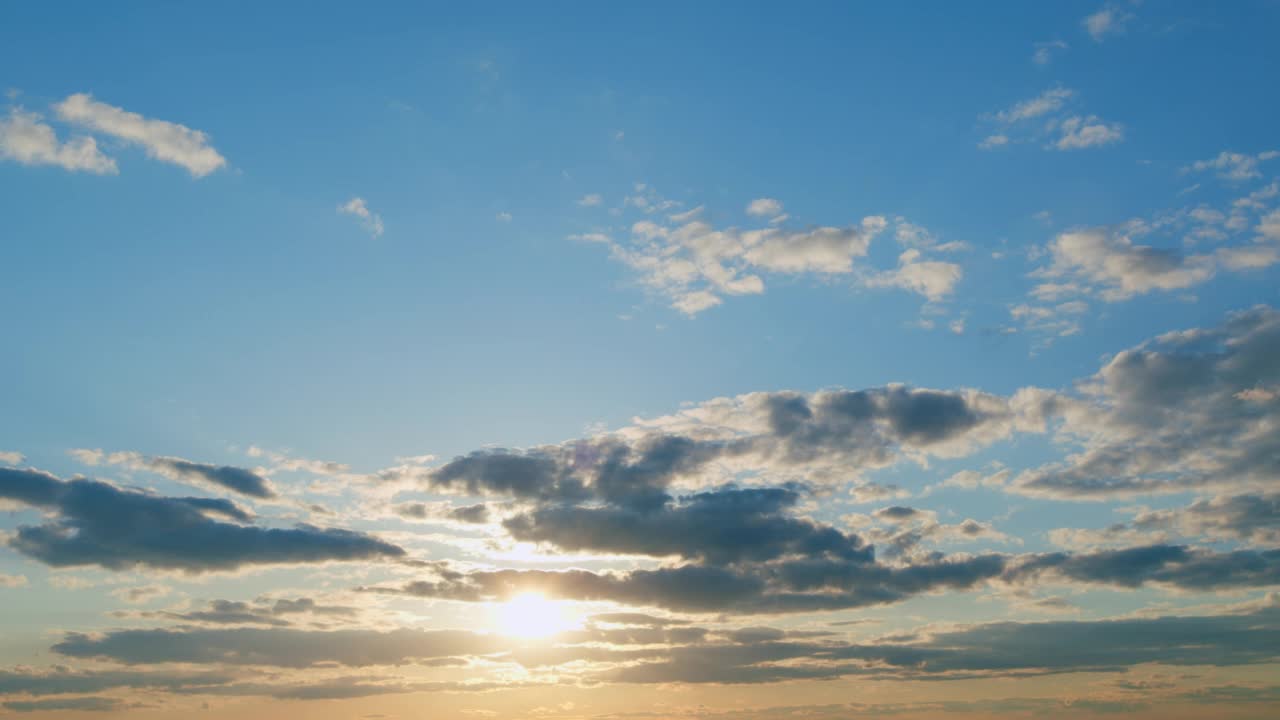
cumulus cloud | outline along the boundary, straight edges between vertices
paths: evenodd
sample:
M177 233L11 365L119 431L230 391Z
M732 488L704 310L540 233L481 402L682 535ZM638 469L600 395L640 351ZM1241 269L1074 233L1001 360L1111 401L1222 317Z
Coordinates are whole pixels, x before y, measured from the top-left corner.
M759 197L747 206L748 216L768 220L767 228L719 228L700 217L701 208L667 215L665 222L650 209L673 206L646 189L644 194L629 198L629 205L645 210L645 218L630 224L628 240L615 240L612 234L599 231L575 234L572 238L606 245L614 258L635 270L644 286L668 299L672 308L691 316L723 303L726 296L754 295L765 292L765 274L810 275L821 277L851 276L853 280L874 287L900 287L925 295L942 293L948 274L957 274L958 268L951 263L933 263L915 255L910 265L881 275L863 269L861 262L867 255L873 239L891 225L883 216L868 216L853 225L790 228L780 200Z
M1273 399L1248 400L1250 390L1280 384L1280 312L1266 306L1233 314L1220 326L1167 334L1116 355L1083 385L1088 403L1065 415L1062 438L1080 448L1064 460L1020 473L1011 487L1019 492L1057 497L1098 498L1213 488L1264 488L1280 479L1274 458L1280 450L1274 429L1280 422L1280 406Z
M915 292L934 302L942 300L949 296L963 276L962 268L957 263L922 259L922 254L918 249L912 248L905 251L899 256L899 268L874 275L867 281L870 287L897 287Z
M1165 291L1183 289L1203 283L1213 277L1217 266L1215 258L1209 254L1186 255L1174 248L1160 248L1135 243L1129 236L1102 229L1062 232L1048 245L1053 263L1040 272L1040 276L1053 279L1064 278L1095 288L1104 300L1113 301L1159 290Z
M1075 150L1101 146L1116 143L1123 139L1123 128L1117 123L1108 123L1093 115L1085 117L1074 116L1063 119L1058 125L1059 137L1054 143L1054 147L1059 150Z
M53 128L42 122L39 115L17 108L12 108L7 118L0 119L0 158L11 160L24 165L52 165L70 171L79 171L97 174L118 174L116 161L100 151L93 137L82 136L66 141L59 141Z
M146 118L141 115L95 100L88 94L72 94L54 107L60 119L112 137L123 142L142 146L149 157L183 167L195 178L203 177L225 166L227 161L210 145L208 136L204 133L176 123Z
M782 214L783 210L783 206L781 202L772 198L758 198L750 202L746 209L747 214L753 216L771 218Z
M395 559L406 554L401 548L363 533L301 525L291 529L265 528L252 525L250 515L232 503L221 499L167 497L118 488L105 482L83 479L64 481L41 471L0 468L0 498L43 510L53 516L40 525L22 525L6 540L9 548L54 567L98 566L119 571L139 566L196 573L259 565L313 563L329 561Z

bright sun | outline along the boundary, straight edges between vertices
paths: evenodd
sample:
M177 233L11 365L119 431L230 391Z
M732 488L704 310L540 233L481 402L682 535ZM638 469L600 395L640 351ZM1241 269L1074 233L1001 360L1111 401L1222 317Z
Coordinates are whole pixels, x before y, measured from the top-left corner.
M496 623L500 631L506 635L529 638L544 637L574 628L578 624L568 604L549 600L537 593L524 593L496 606Z

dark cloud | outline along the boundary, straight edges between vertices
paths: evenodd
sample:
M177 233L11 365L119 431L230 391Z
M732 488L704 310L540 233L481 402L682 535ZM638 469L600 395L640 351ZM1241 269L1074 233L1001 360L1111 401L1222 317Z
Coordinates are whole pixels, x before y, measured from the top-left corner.
M1244 489L1271 487L1280 479L1280 434L1274 431L1280 423L1280 312L1264 306L1231 315L1219 327L1168 334L1118 354L1084 385L1087 402L1065 412L1064 436L1078 441L1083 449L1065 461L1022 473L1012 487L1022 493L1069 498L1098 498L1221 487Z
M218 466L200 463L174 457L147 457L142 460L147 468L161 474L183 480L207 483L255 498L268 499L275 497L275 493L266 479L250 470L232 466Z
M1015 555L991 554L945 556L938 554L918 555L903 563L889 564L868 558L849 560L831 556L786 558L776 561L729 566L687 565L623 572L504 570L460 572L441 564L434 566L434 579L411 582L401 586L361 588L365 591L473 602L503 600L527 592L538 592L551 597L584 601L603 600L680 612L732 612L746 614L778 614L866 607L900 602L914 596L948 590L967 590L993 582L1024 586L1039 583L1105 585L1128 587L1152 585L1191 591L1227 591L1280 585L1280 551L1243 550L1220 553L1177 546L1153 546L1111 551Z
M506 519L504 526L516 540L549 543L568 551L595 551L656 556L677 556L721 564L774 559L786 555L829 555L849 560L866 561L871 552L858 537L812 521L784 514L801 498L798 490L791 488L722 489L689 495L661 506L639 510L628 507L547 507Z
M482 524L489 521L490 515L487 506L483 504L477 504L473 505L451 508L447 513L448 518L456 521L475 524Z
M55 518L37 526L21 526L8 541L10 548L54 567L96 565L116 571L140 566L196 572L237 569L242 566L388 558L400 558L406 553L400 548L363 533L301 525L291 529L262 528L248 524L253 518L232 503L219 499L167 497L118 488L105 482L83 479L64 481L41 471L0 468L0 497L54 512Z
M142 617L165 618L189 623L219 625L266 625L282 627L293 624L292 616L305 615L328 617L353 617L359 612L353 607L321 605L311 598L304 597L295 599L261 600L252 603L240 601L212 600L205 609L185 612L151 612L137 613Z
M490 654L505 648L498 637L464 631L400 629L382 632L373 630L333 630L329 631L276 628L177 628L173 629L131 629L115 630L94 636L71 632L51 649L67 657L103 659L129 664L176 663L251 665L303 668L324 664L351 666L396 665L412 662L444 661L451 665L453 657Z
M853 675L885 676L907 679L994 677L1014 677L1052 673L1120 671L1144 663L1221 666L1272 663L1280 659L1280 615L1273 607L1245 615L1202 616L1029 623L992 623L933 634L915 643L846 644L830 642L783 642L763 634L758 641L747 645L717 644L674 647L660 661L636 663L603 672L600 679L617 682L654 683L681 682L749 683Z
M1190 591L1211 591L1280 586L1280 550L1261 551L1243 550L1221 553L1169 545L1151 546L1078 554L1056 553L1025 557L1011 564L1005 578L1013 582L1026 582L1048 576L1064 581L1108 585L1132 588L1152 584L1167 586Z
M713 461L732 460L758 470L840 469L846 475L890 464L904 447L917 452L953 452L952 444L982 444L1008 435L1024 410L999 397L972 391L955 392L892 386L858 391L827 391L816 393L758 393L705 404L706 417L678 416L653 422L639 437L605 436L525 450L488 449L461 456L423 475L429 488L476 496L487 495L510 497L539 504L576 505L599 502L638 511L651 510L670 502L669 487L678 480L697 477Z

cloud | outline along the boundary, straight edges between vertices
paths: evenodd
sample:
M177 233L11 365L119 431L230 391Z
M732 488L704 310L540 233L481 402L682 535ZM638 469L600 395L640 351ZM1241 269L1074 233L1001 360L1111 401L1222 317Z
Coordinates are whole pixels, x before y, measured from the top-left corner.
M1185 289L1208 281L1215 274L1217 263L1212 254L1185 255L1178 250L1137 244L1127 235L1099 228L1065 232L1058 235L1048 246L1053 263L1039 273L1041 277L1069 279L1095 289L1104 300L1115 301L1150 292Z
M137 605L149 603L153 600L166 595L170 592L170 588L160 585L143 586L117 589L109 593L114 597L127 603Z
M24 165L52 165L71 171L80 171L98 174L118 174L118 169L115 161L101 152L93 138L81 136L65 142L59 141L53 128L41 122L39 115L14 107L7 118L0 119L0 158L11 160Z
M958 264L950 262L923 260L919 249L912 248L903 252L899 258L899 267L894 270L881 272L871 277L866 283L871 287L896 287L918 293L932 302L938 302L949 296L963 276L962 268Z
M1069 47L1067 43L1059 40L1040 42L1035 43L1035 50L1032 58L1034 63L1041 65L1046 65L1050 63L1053 58L1055 51L1065 51Z
M603 202L603 198L600 194L592 193L593 194L588 194L579 199L577 205L584 207L593 207L600 206Z
M1239 542L1265 546L1280 545L1280 493L1253 493L1237 495L1224 495L1196 500L1186 507L1154 510L1147 508L1132 508L1132 520L1126 523L1116 523L1101 529L1058 529L1050 532L1050 538L1057 544L1073 548L1130 544L1143 541L1164 541L1168 538L1179 537L1221 542Z
M225 166L227 161L210 144L207 134L175 123L151 119L93 99L89 94L72 94L54 107L60 119L144 148L149 157L183 167L195 178L203 177Z
M153 472L178 481L206 487L228 490L258 499L270 499L277 496L265 478L250 470L232 466L218 466L190 461L181 458L161 456L147 456L131 451L105 453L100 450L77 449L69 452L72 456L89 465L104 463L110 465L121 465L135 469Z
M542 508L507 519L503 527L517 540L551 544L565 551L591 551L637 555L680 557L723 565L749 561L771 560L788 555L830 555L858 561L870 557L870 552L858 537L786 513L800 500L800 493L788 488L724 488L678 498L658 508L574 507L557 506Z
M1057 150L1075 150L1102 146L1118 142L1123 139L1123 129L1118 123L1106 123L1095 116L1082 117L1074 116L1062 120L1058 127L1060 135L1054 145Z
M17 465L23 463L26 459L24 455L21 453L13 451L0 451L0 463L11 465Z
M26 576L22 575L11 575L0 573L0 588L14 588L23 587L28 584L28 580Z
M22 713L29 712L67 711L84 712L111 712L129 710L133 705L124 701L114 698L90 696L84 697L61 698L37 700L12 700L3 702L3 707L9 711Z
M1080 554L1054 553L1022 558L1011 563L1004 577L1009 581L1023 583L1046 576L1068 582L1134 588L1153 585L1197 592L1280 586L1280 550L1261 551L1243 550L1221 553L1172 545L1152 545Z
M41 525L21 525L7 541L9 548L54 567L96 565L117 571L142 566L194 573L232 570L248 566L358 560L397 559L406 553L400 548L363 533L301 525L291 529L264 528L250 525L251 517L231 502L219 499L166 497L122 489L103 482L84 479L64 481L41 471L0 468L0 498L39 508L54 515Z
M663 660L635 664L604 673L604 678L616 682L646 683L681 682L753 683L853 675L904 679L998 677L1012 678L1070 672L1113 671L1151 662L1177 666L1262 664L1276 661L1280 629L1274 608L1250 614L1026 623L1007 622L976 625L931 634L910 643L892 642L853 644L801 642L760 642L744 647L725 645L701 645L673 648ZM786 662L803 658L809 662Z
M783 210L783 206L781 202L772 198L758 198L750 202L746 209L747 214L756 217L762 217L771 218L782 214Z
M994 117L999 123L1010 124L1041 117L1054 112L1063 108L1066 102L1075 96L1075 91L1065 88L1060 87L1047 90L1034 98L1019 102L1007 109L995 113Z
M327 631L278 628L179 628L175 629L133 629L113 630L97 635L69 633L51 649L55 652L71 658L108 660L131 665L163 663L181 663L267 666L305 668L329 663L352 667L395 665L493 653L504 646L497 636L456 630L423 630L404 628L386 631L356 629Z
M673 201L664 200L645 187L641 195L628 197L628 205L643 209L645 218L631 224L629 239L619 240L604 232L579 233L571 238L601 243L609 247L612 257L636 271L643 286L667 298L671 307L691 317L723 303L726 296L753 295L765 292L765 274L810 275L826 278L845 275L870 287L898 287L922 293L937 291L941 267L927 266L922 258L916 267L879 274L864 271L859 262L867 256L872 240L890 225L882 216L868 216L848 226L825 226L797 229L785 226L789 216L783 214L781 201L760 197L747 206L750 218L769 218L767 228L718 228L699 217L701 208L668 215L665 222L652 209L674 207ZM867 277L883 280L879 282L866 282Z
M674 415L646 420L624 432L520 450L493 448L473 452L418 474L423 485L430 490L511 498L542 504L580 504L598 502L639 510L663 509L672 499L669 489L678 482L686 487L717 486L726 473L775 473L821 483L885 467L906 458L955 457L1010 435L1018 427L1035 428L1043 422L1039 396L1032 391L1009 399L975 391L945 391L891 386L864 390L831 390L808 394L788 392L757 393L708 401Z
M384 231L384 224L380 215L371 211L362 197L353 197L346 203L338 207L338 213L352 215L360 219L365 230L370 233L373 239L380 237Z
M986 137L979 143L978 148L985 150L990 150L1006 146L1010 143L1010 138L1004 134L994 134Z
M352 607L320 604L315 599L307 597L274 599L260 598L252 603L240 601L213 600L204 609L181 612L164 611L140 614L144 617L154 617L176 620L191 624L212 625L254 625L287 626L294 624L294 618L301 616L320 618L351 618L357 614L357 609Z
M1019 102L1008 108L983 117L1000 125L1000 131L989 135L978 144L980 149L989 150L1037 138L1048 138L1045 147L1062 151L1084 149L1117 143L1124 138L1123 127L1117 123L1103 121L1095 115L1068 115L1065 107L1077 96L1074 90L1057 86L1045 91L1033 98Z
M1267 151L1252 155L1228 151L1223 151L1211 159L1198 161L1183 170L1183 172L1194 172L1215 171L1220 178L1232 181L1240 182L1258 178L1262 176L1259 166L1261 162L1280 157L1280 151Z
M1095 42L1102 42L1108 36L1123 33L1128 22L1133 19L1134 15L1111 5L1107 5L1085 18L1081 23Z
M1217 327L1170 333L1117 354L1082 385L1087 403L1065 412L1060 438L1079 449L1064 460L1021 472L1010 487L1017 492L1063 498L1105 498L1217 488L1244 490L1266 488L1280 479L1274 458L1280 451L1280 441L1273 429L1280 423L1280 404L1271 399L1258 402L1240 397L1243 392L1280 383L1280 313L1266 306L1233 314Z
M31 668L20 668L0 671L0 695L8 695L20 692L30 696L62 695L100 692L119 688L142 689L177 690L220 685L234 681L234 676L224 672L194 672L111 670L76 670L59 666L42 671Z

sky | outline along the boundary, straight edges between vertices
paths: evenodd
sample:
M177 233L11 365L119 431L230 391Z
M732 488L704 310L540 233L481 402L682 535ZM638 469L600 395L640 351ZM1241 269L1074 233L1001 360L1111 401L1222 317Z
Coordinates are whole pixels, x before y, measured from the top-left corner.
M880 718L1265 718L1280 712L1280 104L1280 2L1066 1L1053 3L279 3L4 3L0 14L0 715L58 718L362 718L742 720Z

